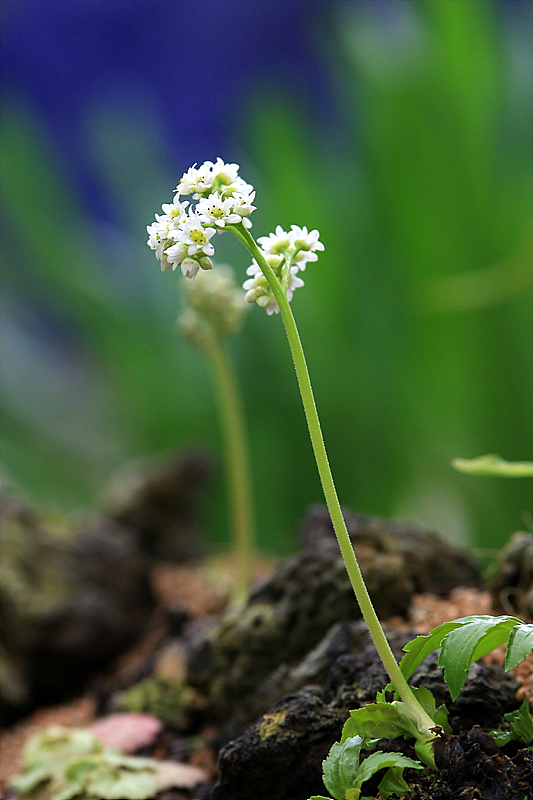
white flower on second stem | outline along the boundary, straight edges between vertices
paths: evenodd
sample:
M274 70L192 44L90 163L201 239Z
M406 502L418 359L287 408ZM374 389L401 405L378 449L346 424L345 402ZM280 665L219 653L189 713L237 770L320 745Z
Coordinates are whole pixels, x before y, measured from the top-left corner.
M260 237L256 240L265 253L273 254L288 253L292 252L294 248L293 247L290 234L283 230L279 224L276 228L275 233L270 233L268 236Z
M315 250L324 251L324 246L319 240L319 232L316 228L309 233L306 226L302 227L291 225L291 231L289 234L294 252L292 259L292 263L297 265L299 269L303 271L308 261L315 262L318 258Z
M245 300L250 303L254 302L258 305L266 310L269 316L280 311L279 306L265 276L254 258L253 264L247 270L247 274L253 276L244 282L243 287L246 291ZM291 267L288 282L286 296L290 303L295 289L304 285L304 281L297 275L298 271L298 267Z
M192 256L200 253L210 256L214 254L214 246L209 241L216 232L215 228L209 227L204 228L201 217L194 212L190 212L186 218L180 224L179 228L178 241L188 245L188 256Z

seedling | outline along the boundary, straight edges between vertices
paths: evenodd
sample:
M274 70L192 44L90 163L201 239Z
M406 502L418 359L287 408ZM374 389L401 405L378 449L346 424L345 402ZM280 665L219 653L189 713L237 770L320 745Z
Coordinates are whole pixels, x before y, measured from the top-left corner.
M380 796L385 800L393 793L403 793L408 790L408 786L403 777L404 768L422 769L422 765L399 753L385 753L381 751L377 751L368 756L361 764L359 760L363 739L357 735L346 739L342 744L335 743L323 763L324 784L335 800L374 800L369 797L361 797L362 785L377 772L383 769L388 769L379 785ZM309 800L331 800L322 796L313 796Z
M512 740L516 740L533 747L533 720L529 706L529 699L526 698L518 710L505 714L504 717L509 726L509 730L505 731L493 731L492 736L500 747L506 745Z
M460 690L470 664L510 638L509 668L523 659L533 644L533 631L515 618L467 618L440 626L427 637L418 637L411 645L400 666L393 655L370 598L345 524L328 460L303 349L290 304L294 291L304 285L300 275L324 248L317 231L293 225L288 232L278 226L275 232L255 241L250 232L255 190L238 176L238 164L226 164L219 158L215 163L207 161L198 168L194 165L181 177L172 203L163 206L163 212L148 229L150 247L154 250L163 270L180 268L186 279L193 280L201 270L211 270L215 232L230 232L245 246L253 260L246 273L250 276L243 285L246 300L265 309L269 315L279 313L283 321L294 363L311 440L325 498L345 565L363 616L395 693L394 702L386 703L382 694L377 703L355 711L346 724L341 745L354 736L361 736L363 741L390 735L407 735L415 739L415 749L425 764L435 769L432 744L440 728L435 704L429 692L415 691L408 685L407 679L416 667L430 652L441 647L441 660L454 697ZM346 793L358 787L352 786L344 792L346 800L360 796ZM197 205L193 206L182 198L191 195ZM342 748L332 760L345 752Z

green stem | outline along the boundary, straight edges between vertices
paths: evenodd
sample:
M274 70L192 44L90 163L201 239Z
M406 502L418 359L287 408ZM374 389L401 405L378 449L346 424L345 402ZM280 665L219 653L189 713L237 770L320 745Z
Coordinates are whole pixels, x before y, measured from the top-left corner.
M266 261L249 232L240 226L232 226L232 231L248 249L257 262L264 274L277 301L286 331L296 371L314 453L325 497L341 552L350 580L364 619L383 664L402 701L415 710L423 726L428 729L436 725L423 709L416 699L400 669L384 633L369 595L346 527L333 479L327 456L304 353L295 321L287 297L272 269Z
M231 598L231 606L236 607L245 603L248 597L251 581L253 536L251 489L249 475L248 452L243 413L234 369L223 341L213 334L206 352L212 364L218 385L219 406L225 444L227 473L234 535L235 570Z

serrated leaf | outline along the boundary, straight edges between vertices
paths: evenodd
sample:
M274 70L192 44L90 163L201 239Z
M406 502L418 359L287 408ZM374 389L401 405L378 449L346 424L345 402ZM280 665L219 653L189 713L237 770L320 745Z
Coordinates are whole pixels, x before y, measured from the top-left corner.
M504 715L505 719L512 729L508 731L492 731L491 734L500 748L513 740L518 740L529 746L533 741L533 720L529 706L529 698L526 698L519 709Z
M313 796L308 799L310 800L332 800L331 798L327 798L323 796Z
M344 725L341 738L341 744L349 737L359 735L366 741L370 739L393 738L400 736L417 737L419 733L418 724L410 708L400 701L394 701L390 703L369 704L360 709L350 711L350 717Z
M444 623L436 627L428 634L419 636L405 645L403 649L406 654L401 660L400 667L405 678L409 679L416 669L426 657L439 648L444 637L452 630L462 624L461 620L457 620Z
M480 616L466 617L459 621L460 625L449 632L442 642L438 665L444 668L444 679L448 685L452 699L456 700L464 684L470 665L508 640L510 631L520 622L516 618L506 616L502 617Z
M336 800L345 800L347 790L353 787L359 767L359 759L363 739L358 735L346 738L342 743L334 743L327 757L323 762L323 783Z
M402 770L408 767L416 769L423 769L423 765L399 753L385 753L381 751L377 751L366 758L361 764L358 772L357 783L359 787L381 769L394 767Z
M533 740L533 720L529 706L529 700L527 697L518 710L504 715L504 717L510 725L513 737L529 745Z
M391 794L399 795L403 795L408 792L409 787L403 776L404 767L399 768L391 767L386 772L378 787L382 800L388 800Z
M505 671L512 669L522 662L533 650L533 624L528 624L520 623L510 632L505 661Z

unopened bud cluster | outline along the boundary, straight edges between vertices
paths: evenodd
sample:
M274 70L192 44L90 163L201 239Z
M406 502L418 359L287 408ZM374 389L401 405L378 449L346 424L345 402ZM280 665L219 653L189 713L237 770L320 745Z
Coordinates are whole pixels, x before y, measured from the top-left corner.
M214 334L220 338L236 333L241 328L246 305L242 289L236 285L233 271L229 266L217 264L215 269L208 273L200 273L194 282L187 282L185 289L187 308L179 320L179 326L182 333L196 348L205 349Z
M251 228L250 216L254 209L255 190L238 176L238 164L225 164L219 157L216 162L207 161L199 167L193 166L181 177L172 203L162 205L163 214L156 216L156 221L147 228L149 234L148 245L154 250L163 270L180 266L183 274L189 280L195 279L200 270L210 270L213 265L210 257L214 254L213 236L234 225ZM305 284L298 273L305 271L306 263L318 260L317 252L325 249L319 238L318 230L309 231L293 224L288 232L278 226L275 232L258 239L260 250L290 301L295 289ZM246 272L251 277L243 283L246 301L256 303L270 314L279 311L278 303L261 267L255 259ZM196 204L192 206L181 197L191 195Z
M299 271L304 271L307 263L318 259L316 250L324 250L324 246L318 239L320 233L316 229L310 232L306 229L292 224L290 232L285 231L278 225L276 231L267 236L258 238L263 256L274 272L281 285L286 284L286 298L291 301L294 289L304 285L304 281L298 275ZM246 292L245 299L249 302L254 302L266 310L268 315L279 312L279 306L269 285L259 265L254 258L252 265L247 270L247 274L253 276L242 285Z

